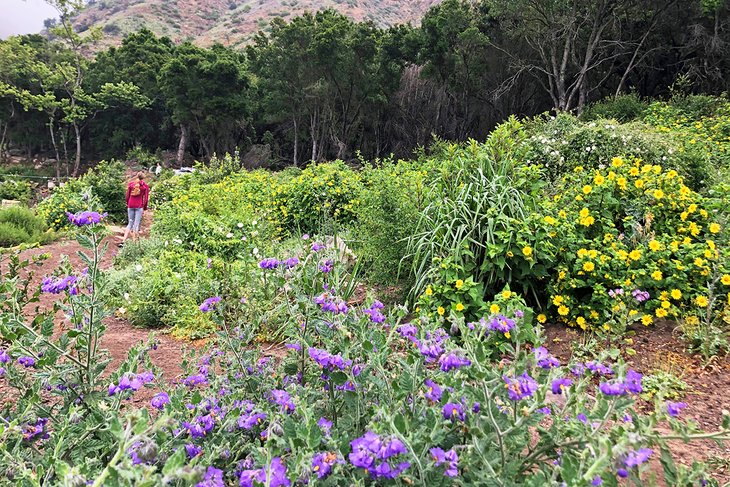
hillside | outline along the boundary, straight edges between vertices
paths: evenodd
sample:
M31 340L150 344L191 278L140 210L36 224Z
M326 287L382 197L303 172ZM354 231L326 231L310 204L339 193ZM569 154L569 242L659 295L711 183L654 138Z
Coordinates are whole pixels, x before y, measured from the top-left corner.
M259 30L266 30L270 21L277 16L288 20L307 11L333 8L358 21L371 20L381 27L408 22L417 23L425 11L440 0L411 0L404 2L397 0L90 0L89 5L75 20L76 28L82 32L93 26L101 27L105 35L103 45L118 44L127 33L146 27L159 35L166 35L176 41L191 40L200 45L207 46L217 42L232 46L243 44Z

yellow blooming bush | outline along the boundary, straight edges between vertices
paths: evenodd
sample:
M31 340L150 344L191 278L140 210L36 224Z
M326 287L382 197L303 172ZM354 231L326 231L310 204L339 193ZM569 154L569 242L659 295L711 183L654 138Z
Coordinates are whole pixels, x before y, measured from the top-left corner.
M579 167L564 177L558 193L546 204L546 219L554 229L556 253L556 274L549 286L549 309L554 319L581 328L603 326L618 306L616 299L610 292L621 289L626 297L636 290L649 293L648 299L630 299L630 317L647 325L659 318L678 318L688 308L703 302L708 278L715 268L725 268L726 253L716 241L723 228L704 207L704 199L687 187L676 171L634 160L615 158L602 169L589 170Z

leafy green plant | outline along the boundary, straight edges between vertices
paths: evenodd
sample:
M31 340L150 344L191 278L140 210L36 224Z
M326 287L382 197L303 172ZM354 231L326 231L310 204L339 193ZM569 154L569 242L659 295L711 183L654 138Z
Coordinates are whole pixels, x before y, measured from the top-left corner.
M15 206L2 209L0 209L0 247L10 247L18 245L22 243L46 243L53 239L53 234L47 232L47 228L43 220L37 217L33 211L27 208L19 206Z

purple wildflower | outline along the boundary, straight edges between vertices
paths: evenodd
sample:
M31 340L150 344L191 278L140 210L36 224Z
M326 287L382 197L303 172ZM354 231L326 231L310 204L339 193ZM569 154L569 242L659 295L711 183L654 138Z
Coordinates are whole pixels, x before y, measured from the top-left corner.
M458 368L471 365L471 361L469 359L465 358L459 356L454 353L449 353L449 354L441 356L439 360L440 369L444 372L447 372L453 369L458 369Z
M48 418L38 418L35 422L31 423L27 423L22 426L22 431L24 441L32 441L36 439L48 439L49 435L45 428L48 422Z
M301 352L302 348L300 344L296 343L288 343L290 344L286 344L286 348L292 350L294 350L298 352Z
M444 419L448 419L453 420L457 419L463 421L467 418L463 407L460 403L448 403L443 406L442 413Z
M281 406L281 411L287 413L291 413L295 411L295 406L289 394L284 390L271 390L269 396L269 401L278 405Z
M323 249L327 247L321 243L315 242L310 247L312 252L318 252Z
M502 333L506 333L512 330L516 326L516 322L513 320L508 318L503 315L497 315L489 321L487 326L490 330L495 331Z
M30 368L35 366L35 359L31 357L27 356L20 356L17 361L18 363L26 368Z
M97 212L89 211L85 211L75 214L75 215L69 212L66 213L69 219L69 222L78 227L90 225L94 225L100 223L107 215L107 213L101 214Z
M198 446L191 443L185 445L185 450L189 458L193 458L201 454L203 450L202 449L202 448Z
M151 401L152 406L158 409L163 409L165 404L168 404L170 401L168 394L165 392L161 392L154 396Z
M687 404L683 402L668 402L666 405L668 414L672 417L677 417L681 412L681 411L687 407Z
M538 387L537 382L533 379L526 372L516 378L512 378L504 376L505 386L508 391L509 399L513 401L518 401L532 396Z
M566 378L559 378L552 381L551 388L552 393L557 395L558 394L562 394L563 389L570 387L573 383L572 379Z
M54 294L58 294L66 290L67 290L74 295L79 294L76 286L77 280L77 276L67 276L61 278L55 279L52 277L47 277L43 279L41 286L42 292Z
M280 261L274 258L265 258L259 262L259 267L262 269L269 270L273 270L278 268L281 263Z
M631 369L627 371L625 379L624 384L626 391L631 393L638 394L643 392L642 381L643 375Z
M626 394L626 389L624 384L619 382L613 381L608 382L603 382L599 385L599 389L603 394L611 396L620 396Z
M218 296L214 296L207 299L201 304L199 308L201 312L208 312L212 311L216 309L218 304L222 298Z
M286 259L283 263L283 265L288 269L290 269L300 264L299 258L294 257Z
M327 274L327 273L331 272L334 266L334 262L330 259L326 259L323 263L319 265L319 270L323 273Z
M309 350L309 356L324 369L331 371L337 370L342 370L352 365L352 361L343 359L342 355L331 355L328 351L311 347Z
M400 462L394 466L388 461L395 456L408 453L404 445L399 439L383 440L373 432L368 432L361 437L356 439L351 442L351 452L348 457L351 464L357 468L366 469L372 477L376 478L381 477L393 479L410 466L409 462Z
M223 471L212 466L209 466L206 471L205 477L201 482L197 483L195 487L224 487L225 485L223 478Z
M10 362L11 358L10 357L5 350L1 349L0 350L0 363L6 363Z
M410 340L415 340L416 334L417 336L418 331L417 327L409 323L400 326L395 329L401 336Z
M454 449L447 451L437 447L429 449L436 466L439 466L443 464L447 464L447 468L444 473L445 476L452 477L458 476L458 455Z
M362 312L370 317L371 322L379 324L385 322L386 318L380 311L385 306L381 302L376 300L371 306Z
M427 378L424 382L424 385L428 388L425 394L426 399L430 401L435 403L440 402L443 392L440 386L431 380Z
M327 477L331 474L333 466L338 463L342 464L346 463L335 453L331 452L322 452L324 453L319 453L314 456L311 463L312 469L319 479L323 479Z
M632 295L637 302L640 303L644 302L650 299L650 294L646 291L642 291L638 289L636 289L632 291Z
M624 465L629 468L633 468L647 461L653 453L653 449L642 448L637 451L628 452L626 456L623 461Z
M558 367L560 366L560 362L553 356L551 355L545 347L540 346L534 350L536 361L537 359L537 364L540 368L547 369Z

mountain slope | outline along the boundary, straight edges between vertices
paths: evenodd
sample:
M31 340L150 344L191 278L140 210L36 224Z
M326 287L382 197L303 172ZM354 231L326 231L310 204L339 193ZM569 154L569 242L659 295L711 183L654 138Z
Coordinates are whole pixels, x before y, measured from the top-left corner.
M408 22L416 24L428 8L441 0L207 0L89 0L89 6L73 20L78 30L82 32L93 26L101 27L105 35L102 45L118 44L126 34L145 27L160 35L166 35L176 41L191 40L200 45L206 46L217 42L232 46L244 44L259 30L266 30L270 21L276 17L290 19L307 11L313 12L324 8L333 8L357 21L371 20L381 27Z

